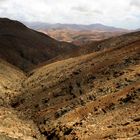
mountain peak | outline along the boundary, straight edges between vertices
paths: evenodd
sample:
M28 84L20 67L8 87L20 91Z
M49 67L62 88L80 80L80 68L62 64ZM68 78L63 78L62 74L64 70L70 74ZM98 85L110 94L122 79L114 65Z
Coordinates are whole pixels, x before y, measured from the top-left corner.
M24 24L18 21L9 19L7 18L0 18L0 26L3 27L8 27L6 26L11 27L13 27L11 28L16 27L27 28Z

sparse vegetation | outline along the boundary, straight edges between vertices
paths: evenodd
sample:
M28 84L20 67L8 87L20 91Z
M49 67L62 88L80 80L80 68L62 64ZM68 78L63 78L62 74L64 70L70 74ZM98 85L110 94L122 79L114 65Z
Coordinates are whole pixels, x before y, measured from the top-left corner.
M0 134L0 138L6 137L8 139L24 139L43 140L47 138L48 140L59 139L73 140L84 139L117 139L138 138L140 132L139 127L140 120L139 116L140 108L140 77L140 33L136 32L105 40L93 45L91 43L87 48L86 55L81 55L85 48L80 49L78 54L74 51L76 57L70 58L69 54L68 59L56 57L54 60L47 62L48 64L41 64L41 66L28 73L22 71L18 68L4 61L4 58L0 60ZM24 63L19 59L20 65L14 64L23 68L23 66L27 68L29 66L26 60L30 59L32 63L37 64L39 58L42 63L44 60L37 55L37 61L31 58L35 56L25 55L28 51L23 52L20 50L20 57L25 58ZM47 38L43 34L32 31L34 37L34 34L39 34L40 38ZM59 49L55 47L54 43L54 50L59 52ZM47 54L41 53L41 57L47 56ZM53 43L49 41L49 47ZM52 62L57 60L59 62L52 63ZM35 40L35 44L40 45ZM64 47L59 44L59 46Z

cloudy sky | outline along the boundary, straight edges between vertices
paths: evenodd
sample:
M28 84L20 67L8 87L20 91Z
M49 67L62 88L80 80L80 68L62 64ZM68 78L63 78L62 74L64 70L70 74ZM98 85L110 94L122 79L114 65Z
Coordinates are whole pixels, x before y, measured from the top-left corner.
M13 19L22 21L35 22L60 23L68 23L85 24L100 23L113 26L127 28L131 29L140 28L140 0L0 0L0 17L7 17Z

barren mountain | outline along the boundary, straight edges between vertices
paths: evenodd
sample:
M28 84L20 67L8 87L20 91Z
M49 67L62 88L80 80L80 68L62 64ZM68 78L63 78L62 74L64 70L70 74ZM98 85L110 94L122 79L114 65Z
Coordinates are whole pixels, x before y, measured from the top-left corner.
M53 57L57 57L56 56L64 53L66 54L70 52L75 51L78 47L72 44L64 42L59 42L48 36L39 32L32 30L28 28L20 22L16 21L8 20L10 19L1 18L0 21L0 57L9 62L12 64L17 66L23 70L27 70L26 71L32 68L33 66L53 58Z
M37 30L39 31L49 35L50 36L56 39L61 41L65 41L70 42L76 45L80 45L80 46L84 44L88 44L86 43L93 41L98 41L106 39L112 37L120 35L126 33L127 31L126 32L116 31L111 31L113 32L109 31L107 32L103 31L85 30L81 30L65 29L45 29L47 30L43 29L45 30Z
M52 58L54 59L51 59L45 63L41 64L42 65L47 64L58 61L66 59L71 57L80 56L94 52L98 52L103 50L105 49L112 48L117 46L119 47L128 45L132 43L134 43L139 40L140 36L139 32L132 32L134 33L130 33L115 37L114 37L107 39L99 41L93 41L82 45L77 49L79 50L69 53L69 55L61 54L63 55L57 55L59 56Z
M0 101L1 105L0 110L0 139L36 140L66 140L86 140L90 139L93 140L126 139L134 140L140 139L140 62L140 32L136 32L116 37L115 37L94 43L87 44L87 51L85 46L74 54L75 57L59 61L54 59L55 63L53 61L46 65L38 67L37 68L26 73L14 66L0 59Z
M129 30L118 28L107 26L100 24L83 25L73 24L56 24L38 23L26 23L28 26L34 29L42 32L49 35L50 36L58 40L63 41L71 42L77 45L81 45L91 41L97 41L109 38L115 36L116 36L129 32Z
M86 25L78 24L64 24L58 23L54 24L44 23L38 22L35 22L31 23L24 23L26 24L30 27L34 29L40 30L41 29L66 29L81 30L87 30L102 31L107 31L105 32L112 31L127 31L126 29L111 27L113 26L108 26L101 24L97 24L99 23L95 24Z

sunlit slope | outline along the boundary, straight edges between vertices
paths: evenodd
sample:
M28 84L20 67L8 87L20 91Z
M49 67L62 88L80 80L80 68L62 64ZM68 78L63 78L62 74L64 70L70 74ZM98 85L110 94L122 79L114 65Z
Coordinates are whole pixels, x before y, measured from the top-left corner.
M113 138L114 134L119 139L119 133L121 134L120 138L121 137L127 138L135 135L136 139L139 134L135 129L139 129L138 122L131 122L130 125L126 126L126 129L118 126L118 122L122 119L122 123L126 123L129 118L128 112L133 119L137 118L139 111L139 97L140 63L140 42L137 38L137 41L122 45L114 45L114 47L107 46L109 47L103 50L79 57L69 59L50 64L34 70L30 73L28 77L23 84L24 88L23 94L14 101L12 105L15 109L22 111L28 118L32 119L37 123L40 128L42 133L46 135L48 138L53 137L65 137L70 139L78 137L78 138L83 139L92 137L93 138L103 138L108 137L108 132ZM109 120L113 123L114 118L116 118L115 126L110 130L106 129L106 124L105 120L100 122L101 118L107 119L107 115L111 115L114 114L113 118ZM99 136L97 132L94 133L95 129L96 128L90 129L90 125L96 125L92 121L92 117L96 117L96 122L103 125L102 127L100 124L98 130L103 134ZM123 133L129 127L134 130ZM131 108L127 113L123 111L128 108ZM116 117L122 112L123 112L122 116ZM91 117L86 118L89 114L89 112ZM68 133L64 131L69 130ZM85 122L81 124L81 121ZM118 130L116 133L116 128ZM125 119L122 118L125 116ZM80 123L80 127L78 123Z

